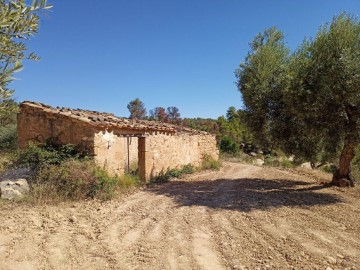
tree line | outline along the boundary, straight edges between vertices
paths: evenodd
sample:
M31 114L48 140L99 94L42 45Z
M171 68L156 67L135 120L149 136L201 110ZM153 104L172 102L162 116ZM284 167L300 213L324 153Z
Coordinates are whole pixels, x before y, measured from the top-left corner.
M216 135L217 140L220 150L225 153L236 155L240 150L240 146L247 144L248 145L253 145L252 140L252 136L245 124L245 112L232 106L228 109L225 116L221 116L216 119L190 118L186 118L182 119L180 113L179 109L175 106L164 108L166 107L156 107L149 111L149 115L147 114L147 110L144 103L138 98L136 98L128 103L127 107L130 113L129 118L134 119L152 120L167 123L171 123L190 128L211 133L212 134Z
M139 119L154 120L164 122L175 123L179 123L180 117L180 113L178 108L174 106L167 107L167 110L163 107L156 107L153 109L149 111L149 116L147 113L147 109L146 111L145 104L138 98L136 98L128 103L127 107L130 113L129 118L132 119Z

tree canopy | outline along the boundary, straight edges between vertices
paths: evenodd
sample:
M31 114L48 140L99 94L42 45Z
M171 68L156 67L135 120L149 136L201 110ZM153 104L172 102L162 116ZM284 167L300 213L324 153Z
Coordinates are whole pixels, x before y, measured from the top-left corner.
M146 111L145 104L138 98L137 98L129 102L128 106L127 104L128 111L129 109L130 114L129 118L134 119L144 119L146 116Z
M270 28L256 36L251 45L251 50L244 61L236 71L238 89L242 94L249 125L255 137L263 143L276 145L289 154L294 154L296 157L314 162L321 162L330 161L336 156L340 157L338 171L334 174L333 183L339 185L353 185L353 180L350 173L350 164L355 154L355 147L359 143L360 105L360 22L351 15L344 13L336 17L329 23L321 27L313 40L307 40L293 53L286 47L283 33L275 28Z
M25 42L23 41L28 40L38 32L40 18L38 12L41 10L52 8L47 4L47 0L34 0L31 5L26 4L26 0L18 0L10 1L0 0L0 83L0 113L9 109L7 103L2 102L12 97L13 91L14 90L8 89L8 85L13 79L13 73L22 70L22 60L26 59L35 60L40 58L33 53L27 53L27 48Z
M168 118L169 118L171 122L175 122L180 119L180 114L179 109L175 106L171 106L167 108L167 112Z
M164 122L166 122L168 117L168 115L165 108L163 107L155 107L152 111L151 109L149 113L150 115L150 119L159 121Z

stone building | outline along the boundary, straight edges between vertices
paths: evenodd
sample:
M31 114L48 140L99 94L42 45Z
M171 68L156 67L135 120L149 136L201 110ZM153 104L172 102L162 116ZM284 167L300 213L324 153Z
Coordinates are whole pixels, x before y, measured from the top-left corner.
M166 171L170 168L177 168L187 164L200 165L205 155L218 159L219 154L214 136L207 133L165 123L141 120L134 120L116 117L112 114L85 110L53 107L40 103L26 101L20 104L20 111L18 115L18 141L20 149L24 149L29 141L42 143L51 138L61 144L82 145L93 156L96 163L114 175L121 175L131 167L137 167L141 178L146 181Z

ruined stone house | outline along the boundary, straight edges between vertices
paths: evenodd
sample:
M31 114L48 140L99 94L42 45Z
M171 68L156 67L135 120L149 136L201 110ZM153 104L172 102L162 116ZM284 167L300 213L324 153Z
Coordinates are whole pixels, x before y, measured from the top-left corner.
M214 136L207 133L165 123L141 120L134 120L116 117L112 114L85 110L53 107L40 103L27 101L20 104L20 111L18 115L18 142L21 149L25 148L29 140L42 143L49 139L53 139L62 144L82 145L93 156L96 163L107 170L111 175L120 175L124 173L131 167L137 167L141 178L146 181L166 171L170 168L178 168L187 164L200 165L205 155L209 156L214 159L218 159L219 154Z

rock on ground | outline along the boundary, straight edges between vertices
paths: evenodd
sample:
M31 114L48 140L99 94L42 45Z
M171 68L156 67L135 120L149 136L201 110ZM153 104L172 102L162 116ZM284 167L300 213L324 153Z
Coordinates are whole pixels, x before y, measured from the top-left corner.
M30 190L29 184L28 183L26 179L18 179L16 180L9 180L1 181L0 184L0 190L1 198L11 200L20 198L27 194Z

